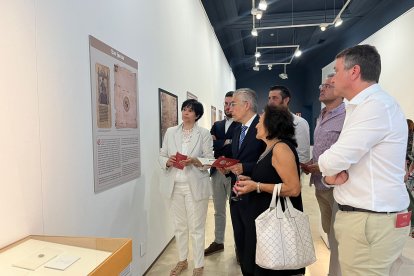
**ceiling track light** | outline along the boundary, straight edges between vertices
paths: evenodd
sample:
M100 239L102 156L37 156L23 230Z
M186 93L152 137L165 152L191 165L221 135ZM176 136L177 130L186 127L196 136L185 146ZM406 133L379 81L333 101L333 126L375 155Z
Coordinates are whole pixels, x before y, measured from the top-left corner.
M270 63L268 66L268 70L272 70L272 65Z
M256 58L255 65L255 66L259 66L260 64L258 60Z
M335 25L339 26L342 22L341 16L344 11L348 6L352 0L347 0L338 14L337 14L335 19L331 22L325 23L327 22L318 23L300 24L296 24L277 26L273 26L257 27L256 30L266 30L283 29L293 28L314 27L319 27L322 29L323 25L325 27L325 31L330 25Z
M263 12L260 10L256 8L252 8L251 13L252 15L256 17L256 19L260 20L262 18Z
M260 70L258 66L254 66L253 69L255 71L259 71Z
M258 58L261 56L261 53L257 51L255 53L255 57Z
M336 20L335 25L335 27L337 27L341 25L342 25L343 21L339 16L338 20Z
M300 57L302 54L302 52L298 47L294 54L295 57Z
M284 66L284 72L280 74L279 75L280 78L284 80L289 78L288 77L288 76L286 72L286 63Z
M320 28L323 33L327 28L329 25L328 23L322 23L321 25L320 23Z
M258 36L258 33L256 28L253 28L251 32L252 36Z
M266 0L260 0L258 7L260 10L265 11L267 8L267 4Z

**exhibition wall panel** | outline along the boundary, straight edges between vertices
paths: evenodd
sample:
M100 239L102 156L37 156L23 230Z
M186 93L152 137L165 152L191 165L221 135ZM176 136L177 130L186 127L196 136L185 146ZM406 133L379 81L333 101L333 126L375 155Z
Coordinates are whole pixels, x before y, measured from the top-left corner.
M3 244L16 238L11 233L17 228L22 230L19 236L31 233L50 235L128 237L133 239L133 265L134 275L141 275L151 264L173 236L173 226L171 221L168 202L161 197L158 186L159 164L158 87L178 95L179 106L185 100L187 91L195 94L204 105L206 113L198 124L210 128L209 106L222 106L224 93L235 88L235 80L200 2L191 0L167 1L158 0L148 1L80 1L25 1L13 1L0 11L0 20L10 20L0 25L9 28L7 39L14 39L9 48L12 54L3 54L6 62L3 66L6 88L1 94L11 91L2 104L2 120L9 120L4 125L9 137L2 137L5 155L1 154L2 169L6 167L6 182L2 181L0 185L10 199L0 203L2 208L13 214L5 216L12 228L2 229L0 240ZM138 61L139 116L141 147L141 177L137 179L103 192L95 194L93 184L93 161L89 49L88 34L93 36ZM14 37L18 32L29 32L21 37ZM24 108L17 109L17 102Z

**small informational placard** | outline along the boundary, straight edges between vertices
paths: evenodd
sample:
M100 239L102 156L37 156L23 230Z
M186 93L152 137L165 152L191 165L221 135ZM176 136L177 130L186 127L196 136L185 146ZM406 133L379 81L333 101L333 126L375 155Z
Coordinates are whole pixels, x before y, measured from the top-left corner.
M33 253L14 263L13 262L13 266L22 268L34 271L35 270L39 267L57 256L61 251L57 249L51 248L44 248L42 249L37 251Z
M140 177L141 172L138 97L138 63L119 51L89 35L90 55L92 107L94 162L94 174L95 192L99 192Z
M47 263L46 263L44 267L52 269L60 270L64 271L65 270L74 263L78 260L80 259L80 257L72 255L66 254L61 254Z

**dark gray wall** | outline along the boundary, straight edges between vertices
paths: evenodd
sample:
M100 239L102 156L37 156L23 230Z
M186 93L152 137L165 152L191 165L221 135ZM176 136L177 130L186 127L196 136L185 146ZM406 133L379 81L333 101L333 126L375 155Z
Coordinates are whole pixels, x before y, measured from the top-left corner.
M326 45L322 45L316 49L304 52L300 59L296 61L291 65L287 67L288 80L282 80L277 76L284 69L279 67L270 71L264 68L260 72L248 71L240 72L236 73L236 85L238 88L243 87L249 87L253 89L258 93L259 99L259 103L262 107L267 101L268 89L271 85L280 84L288 86L292 93L292 100L290 108L293 112L301 112L303 117L308 121L311 131L311 143L313 143L313 130L320 111L320 104L318 100L319 92L318 87L321 82L321 69L334 60L337 53L346 48L356 45L386 25L405 12L414 7L414 0L396 0L394 1L389 1L377 6L374 10L359 23L348 28L340 39ZM346 27L346 21L343 26Z
M287 68L288 79L284 80L279 78L279 74L283 72L283 68L278 67L269 71L267 68L263 67L260 72L251 71L247 71L239 75L237 82L237 88L249 87L257 92L259 99L259 110L262 110L267 103L269 88L275 85L283 85L289 88L292 96L289 106L290 110L295 113L299 112L303 113L305 112L304 108L306 96L304 77L304 71L300 69Z

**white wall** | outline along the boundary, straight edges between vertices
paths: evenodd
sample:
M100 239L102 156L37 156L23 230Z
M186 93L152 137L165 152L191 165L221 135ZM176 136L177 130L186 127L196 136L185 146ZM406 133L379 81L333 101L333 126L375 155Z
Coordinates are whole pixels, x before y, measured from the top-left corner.
M3 0L0 4L0 59L1 63L0 70L0 123L1 129L0 144L0 247L1 247L30 233L43 231L41 190L41 168L40 159L41 151L39 133L39 115L36 68L35 28L34 24L35 20L34 3L30 1L14 1L6 4Z
M414 9L411 9L380 30L363 41L359 44L367 44L374 45L377 49L381 56L382 68L379 84L390 94L396 99L402 108L407 118L414 119L414 110L413 106L414 100L413 84L414 74L413 66L414 62L414 52L412 51L414 44L414 36L412 35L414 23ZM322 77L333 71L334 62L322 68Z
M141 275L150 265L173 236L172 224L169 218L168 204L160 197L158 190L158 167L157 158L159 150L158 111L158 87L178 95L180 104L185 99L187 90L197 95L205 108L205 116L199 121L202 126L210 128L210 104L221 110L224 93L235 88L235 80L200 2L192 0L112 1L95 0L91 1L9 0L0 2L0 58L2 65L0 70L1 96L0 120L3 129L0 142L0 164L1 172L0 212L2 224L0 228L0 247L29 234L125 237L133 238L133 265L134 275ZM88 38L89 33L139 62L138 77L141 138L142 175L139 179L98 194L93 191L93 163L89 51ZM147 252L142 258L138 247L142 243L146 244Z

